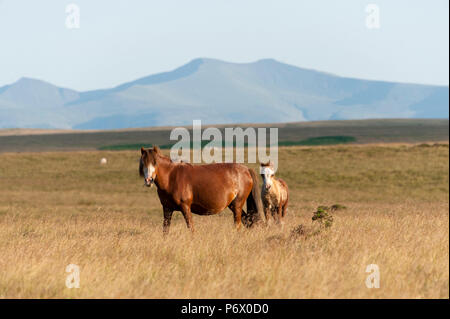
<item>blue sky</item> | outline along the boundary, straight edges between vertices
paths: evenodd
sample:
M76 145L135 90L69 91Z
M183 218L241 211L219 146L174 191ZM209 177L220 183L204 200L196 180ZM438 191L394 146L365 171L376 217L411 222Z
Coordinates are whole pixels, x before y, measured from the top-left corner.
M447 0L420 1L416 0L371 1L351 0L342 1L256 0L167 0L163 1L145 0L114 1L100 0L74 0L70 1L52 0L29 1L23 0L0 0L0 86L11 83L24 76L42 79L60 86L83 90L111 87L150 74L171 70L198 57L208 57L234 62L250 62L265 58L273 58L296 66L315 69L340 75L360 78L418 83L448 85L449 73L449 4ZM76 3L80 9L80 29L66 28L66 5ZM366 6L371 3L377 4L380 10L380 29L366 28Z

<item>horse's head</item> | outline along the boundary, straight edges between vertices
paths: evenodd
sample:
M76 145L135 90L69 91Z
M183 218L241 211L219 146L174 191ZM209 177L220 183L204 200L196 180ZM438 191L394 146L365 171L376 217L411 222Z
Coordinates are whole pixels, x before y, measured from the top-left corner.
M274 168L273 163L269 161L268 163L261 163L260 166L260 171L263 181L263 188L268 191L271 187L273 183L273 179L275 174L274 172Z
M140 176L144 177L145 181L145 186L150 187L152 186L155 180L157 172L157 162L156 157L160 154L160 150L156 145L152 148L148 149L141 148L141 157L140 161L139 170Z

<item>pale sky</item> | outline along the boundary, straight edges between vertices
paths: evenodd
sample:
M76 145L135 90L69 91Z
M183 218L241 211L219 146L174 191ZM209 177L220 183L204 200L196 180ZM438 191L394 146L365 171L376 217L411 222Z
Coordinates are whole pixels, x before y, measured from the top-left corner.
M393 1L329 0L311 1L291 0L127 0L74 0L70 1L52 0L0 0L0 86L11 83L24 76L45 80L59 86L80 90L107 88L148 75L171 70L199 57L215 58L231 62L251 62L265 58L273 58L279 61L297 66L351 77L415 83L449 85L449 0L397 0ZM66 5L75 3L80 9L80 29L66 28ZM380 29L369 29L366 25L366 6L371 3L378 5Z

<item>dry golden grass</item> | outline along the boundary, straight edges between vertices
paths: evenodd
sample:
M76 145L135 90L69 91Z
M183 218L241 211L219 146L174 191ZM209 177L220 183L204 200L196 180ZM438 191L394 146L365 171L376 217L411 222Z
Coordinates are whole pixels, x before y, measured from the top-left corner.
M383 145L280 148L279 176L287 181L291 192L290 207L283 230L276 227L234 231L231 212L226 211L217 216L194 216L196 232L193 236L188 232L180 213L175 213L170 234L165 240L162 235L162 212L155 190L142 187L143 182L137 175L139 152L8 153L0 155L0 297L7 298L449 298L449 153L447 145L428 147L413 145ZM318 205L344 204L348 209L335 212L333 226L312 237L291 237L291 230L302 223L307 229L314 227L311 217ZM66 289L66 266L71 263L81 267L80 289ZM367 264L378 264L381 274L380 289L368 289L365 285ZM108 158L108 165L100 166L100 157Z

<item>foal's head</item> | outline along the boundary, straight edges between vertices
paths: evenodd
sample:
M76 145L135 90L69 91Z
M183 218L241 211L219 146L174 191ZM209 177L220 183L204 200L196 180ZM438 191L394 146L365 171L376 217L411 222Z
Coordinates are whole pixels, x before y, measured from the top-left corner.
M141 148L141 156L139 168L140 177L141 176L145 178L145 186L151 187L156 177L156 173L157 163L156 159L157 155L161 154L160 150L156 145L152 148L148 149Z
M260 166L260 172L263 179L263 187L265 190L269 190L273 184L273 179L275 174L274 169L273 163L269 161L268 163L261 163Z

